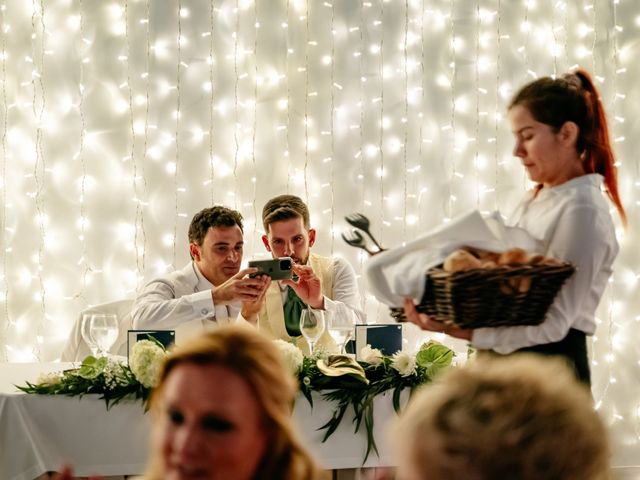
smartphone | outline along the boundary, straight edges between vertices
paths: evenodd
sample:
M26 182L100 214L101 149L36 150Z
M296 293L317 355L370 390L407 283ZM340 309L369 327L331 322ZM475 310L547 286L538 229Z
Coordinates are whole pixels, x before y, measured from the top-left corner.
M248 266L258 268L258 272L252 274L249 276L254 277L260 275L268 275L273 280L283 280L292 278L292 270L293 262L291 257L282 257L278 258L265 260L253 260L249 261Z

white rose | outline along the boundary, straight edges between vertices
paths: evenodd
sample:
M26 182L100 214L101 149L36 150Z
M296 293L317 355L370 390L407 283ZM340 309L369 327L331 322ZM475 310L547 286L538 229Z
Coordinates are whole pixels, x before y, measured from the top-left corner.
M159 381L160 367L167 353L155 342L148 340L142 340L135 343L132 349L132 355L129 361L129 366L136 379L143 385L148 388L156 387Z
M363 361L372 365L378 365L382 362L383 358L383 354L379 349L371 348L371 345L368 344L360 350L360 357Z
M406 377L415 374L416 370L416 362L414 357L405 352L398 352L392 356L392 360L391 365L395 370L399 372L401 376Z
M298 374L302 366L303 360L303 355L300 349L296 346L290 343L280 339L276 339L274 342L278 349L282 354L285 363L289 370L294 376Z

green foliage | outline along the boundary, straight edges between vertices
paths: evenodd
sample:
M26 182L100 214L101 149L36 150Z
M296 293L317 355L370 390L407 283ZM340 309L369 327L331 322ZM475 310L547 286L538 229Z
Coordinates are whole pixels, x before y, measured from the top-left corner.
M18 389L26 393L35 394L81 396L88 394L98 394L105 400L107 409L128 397L142 400L146 411L151 390L142 385L136 378L127 365L113 362L104 357L96 359L92 356L88 356L83 361L79 368L65 371L58 377L51 377L35 384L27 381L26 386L17 386Z
M367 438L367 448L363 462L364 464L372 450L378 455L378 450L373 433L374 421L374 397L391 390L393 406L396 412L400 412L400 397L402 390L407 389L412 393L417 387L430 381L442 369L450 366L455 353L447 347L436 342L425 343L416 356L415 372L403 376L394 366L392 357L384 356L378 365L358 361L344 356L329 356L327 360L309 357L305 357L298 375L301 391L313 407L311 391L322 392L322 398L336 404L331 417L320 429L325 431L322 442L326 441L337 430L349 406L354 410L354 434L364 425Z

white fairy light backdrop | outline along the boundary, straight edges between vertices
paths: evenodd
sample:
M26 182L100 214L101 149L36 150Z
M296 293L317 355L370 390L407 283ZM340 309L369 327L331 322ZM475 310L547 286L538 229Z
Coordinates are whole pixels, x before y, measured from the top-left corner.
M619 164L621 194L629 216L629 229L619 231L621 250L611 282L597 314L601 325L593 342L594 399L617 439L615 464L629 466L636 462L640 437L640 403L638 345L640 255L638 251L640 188L640 163L633 149L639 125L632 109L640 103L637 85L640 23L640 5L634 0L525 0L217 1L86 0L11 1L1 4L1 171L0 361L50 360L56 358L79 311L94 304L133 296L142 281L188 262L186 230L194 212L218 202L239 209L246 218L246 258L265 254L259 240L261 206L273 195L290 191L308 200L318 235L315 251L347 257L359 274L366 258L340 240L344 215L358 210L371 218L375 233L387 247L396 246L470 209L508 211L530 185L511 151L513 142L504 110L516 88L537 76L560 74L579 64L593 73L608 111ZM386 320L386 309L366 294L366 309L373 320Z

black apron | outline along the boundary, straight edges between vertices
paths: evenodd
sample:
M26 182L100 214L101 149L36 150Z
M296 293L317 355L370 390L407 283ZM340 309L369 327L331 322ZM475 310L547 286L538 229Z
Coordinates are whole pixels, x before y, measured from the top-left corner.
M571 328L565 338L557 342L542 344L524 348L517 350L512 353L527 352L531 352L563 358L572 369L577 379L586 386L590 388L591 384L589 363L586 340L586 334L582 331ZM500 355L496 352L489 350L483 352L488 352L492 354Z

